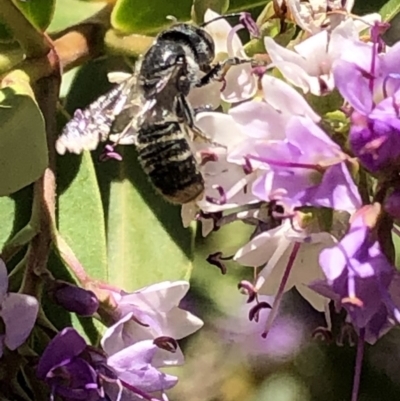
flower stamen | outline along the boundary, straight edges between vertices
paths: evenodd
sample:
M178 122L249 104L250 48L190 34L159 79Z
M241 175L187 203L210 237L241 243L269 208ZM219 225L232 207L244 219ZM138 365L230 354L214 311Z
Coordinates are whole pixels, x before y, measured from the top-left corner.
M324 170L320 165L316 164L297 163L278 160L251 155L246 156L250 159L265 163L274 166L281 167L296 168L300 168L314 170L323 174Z
M238 288L241 293L248 296L247 304L252 302L256 299L257 295L257 290L253 284L249 281L247 280L243 280L238 284Z
M211 254L207 257L206 261L210 264L216 266L221 272L224 276L227 272L227 269L225 263L224 265L223 261L232 260L234 256L224 257L222 256L222 252L218 252Z
M218 205L223 205L227 203L227 198L226 193L223 187L219 185L213 185L212 188L217 190L219 192L220 198L220 199L214 198L216 197L207 196L205 197L208 202L211 203Z
M274 301L272 307L271 312L268 317L264 331L261 336L265 339L267 336L274 321L278 311L290 273L295 261L297 255L300 248L301 243L295 242L291 253L289 257L289 260L281 281Z
M259 322L260 312L262 309L270 309L272 308L270 304L264 301L262 302L258 302L254 307L250 309L249 314L249 320L252 321Z
M153 342L158 348L171 352L171 353L175 353L178 347L178 344L176 340L170 337L166 336L161 336L153 340Z

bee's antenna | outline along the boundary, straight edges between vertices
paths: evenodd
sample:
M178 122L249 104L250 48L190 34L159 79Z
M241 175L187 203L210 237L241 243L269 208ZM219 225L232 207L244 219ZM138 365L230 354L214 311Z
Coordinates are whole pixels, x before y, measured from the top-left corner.
M225 19L235 17L240 17L244 14L242 13L232 13L230 14L222 15L215 18L209 21L205 22L200 25L200 27L204 27L208 25L213 22L223 19Z

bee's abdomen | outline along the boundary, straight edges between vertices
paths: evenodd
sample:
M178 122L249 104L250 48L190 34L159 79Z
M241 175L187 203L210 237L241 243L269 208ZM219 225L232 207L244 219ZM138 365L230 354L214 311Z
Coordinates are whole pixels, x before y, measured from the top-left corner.
M196 161L184 134L181 130L179 124L175 122L166 122L142 127L137 136L137 147L139 160L144 170L149 177L155 188L168 200L173 203L184 204L189 202L199 197L204 192L204 180L198 168Z

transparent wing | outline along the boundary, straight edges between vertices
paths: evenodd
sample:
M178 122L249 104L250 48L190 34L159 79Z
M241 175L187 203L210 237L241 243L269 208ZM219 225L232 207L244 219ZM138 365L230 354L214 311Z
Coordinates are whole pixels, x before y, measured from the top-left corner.
M140 114L141 110L145 107L140 92L138 91L136 74L123 74L118 77L114 72L111 80L115 82L120 82L115 88L100 97L83 110L77 109L72 118L66 125L56 143L56 149L59 154L63 154L69 152L78 154L85 150L93 150L97 147L99 143L107 140L110 134L112 126L118 115L126 110L131 109L130 115L133 120L136 114Z

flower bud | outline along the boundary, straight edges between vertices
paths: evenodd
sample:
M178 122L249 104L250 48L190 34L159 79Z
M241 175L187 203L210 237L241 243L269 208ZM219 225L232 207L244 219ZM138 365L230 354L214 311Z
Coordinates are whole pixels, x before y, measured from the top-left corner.
M81 288L66 282L60 281L55 282L55 287L53 291L53 298L55 302L67 310L78 314L82 316L92 316L97 310L99 306L99 302L96 295L91 291Z

